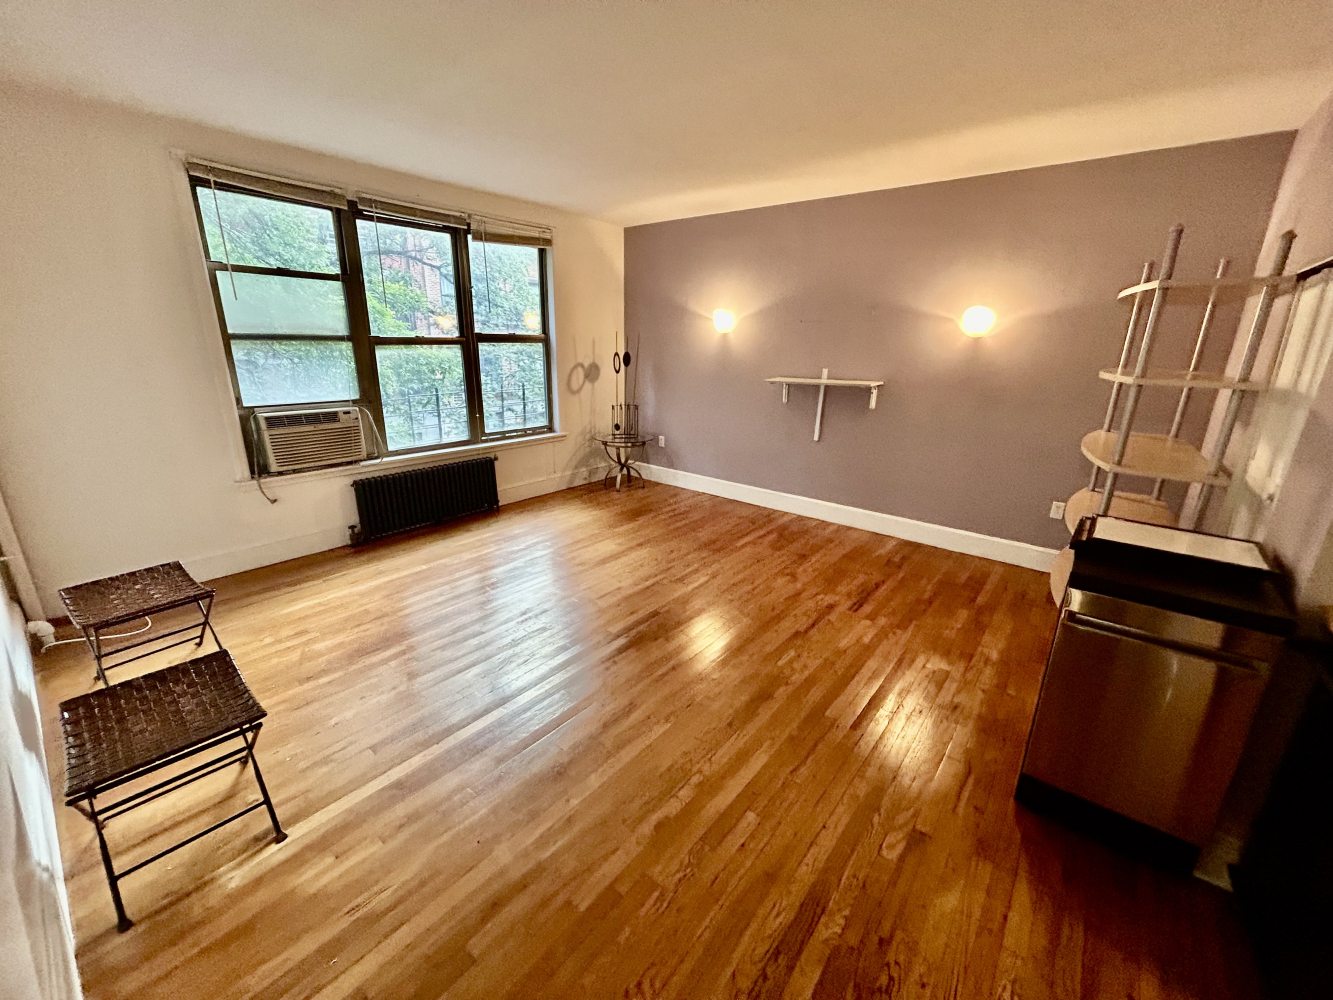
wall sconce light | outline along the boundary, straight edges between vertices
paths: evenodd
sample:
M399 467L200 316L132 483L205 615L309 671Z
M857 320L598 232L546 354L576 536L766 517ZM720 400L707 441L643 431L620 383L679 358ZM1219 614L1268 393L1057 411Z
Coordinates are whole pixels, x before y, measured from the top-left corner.
M984 306L976 305L965 310L959 320L960 329L969 337L976 338L984 337L990 333L995 323L996 317L994 311Z
M713 323L716 330L723 333L731 332L735 328L736 320L734 313L728 310L718 309L712 313Z

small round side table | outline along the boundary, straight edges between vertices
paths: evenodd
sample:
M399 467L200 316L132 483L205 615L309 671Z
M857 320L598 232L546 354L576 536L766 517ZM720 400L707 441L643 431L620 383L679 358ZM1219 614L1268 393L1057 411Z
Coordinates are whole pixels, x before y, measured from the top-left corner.
M636 468L635 450L644 448L649 441L645 437L620 434L614 434L607 436L600 436L595 439L601 443L609 458L617 468L610 470L604 478L604 486L609 487L613 474L616 490L620 492L622 477L628 486L632 485L634 478L638 478L641 486L646 487L646 482Z

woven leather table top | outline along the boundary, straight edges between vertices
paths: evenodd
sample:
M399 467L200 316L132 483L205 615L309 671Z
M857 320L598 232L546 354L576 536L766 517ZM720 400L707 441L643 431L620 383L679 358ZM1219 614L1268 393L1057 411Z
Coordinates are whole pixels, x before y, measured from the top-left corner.
M60 712L66 763L65 794L68 801L78 799L99 786L238 727L264 718L266 714L246 685L229 654L222 650L135 678L60 703Z
M170 562L65 588L58 592L73 623L81 628L100 628L125 622L185 605L211 597L216 591L198 584L178 562Z

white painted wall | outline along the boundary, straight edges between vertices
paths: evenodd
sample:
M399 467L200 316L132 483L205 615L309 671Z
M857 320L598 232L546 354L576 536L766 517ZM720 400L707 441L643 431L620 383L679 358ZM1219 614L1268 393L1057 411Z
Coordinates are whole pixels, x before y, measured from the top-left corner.
M1238 476L1225 499L1217 497L1210 505L1202 528L1224 534L1257 532L1260 540L1280 559L1292 577L1298 606L1309 609L1333 603L1333 376L1325 369L1321 380L1307 373L1316 384L1307 385L1310 406L1274 500L1262 502L1252 494L1243 476ZM1333 93L1329 95L1296 136L1275 200L1255 273L1267 274L1272 268L1281 234L1289 229L1297 233L1286 271L1290 274L1333 258ZM1265 329L1254 371L1268 373L1289 331L1286 321L1292 296L1281 296ZM1250 459L1255 409L1244 407L1228 451L1228 466L1234 470ZM1230 374L1239 368L1258 297L1251 297L1240 319L1226 368ZM1213 454L1228 401L1226 393L1219 393L1214 402L1204 443L1204 454ZM1199 488L1193 487L1190 499L1197 497Z
M20 608L12 602L0 579L0 998L18 1000L75 1000L82 996L74 956L74 945L42 737L36 686Z
M609 355L615 330L623 328L623 229L555 209L452 186L124 108L0 84L0 450L0 485L48 615L63 614L55 590L74 583L174 558L204 579L344 544L356 511L348 471L313 473L267 486L280 502L270 507L249 481L219 333L179 152L277 174L391 195L417 203L491 213L551 225L555 232L553 291L558 427L566 436L501 451L496 473L505 503L583 481L604 462L588 433L612 399L612 382L582 385L574 366Z

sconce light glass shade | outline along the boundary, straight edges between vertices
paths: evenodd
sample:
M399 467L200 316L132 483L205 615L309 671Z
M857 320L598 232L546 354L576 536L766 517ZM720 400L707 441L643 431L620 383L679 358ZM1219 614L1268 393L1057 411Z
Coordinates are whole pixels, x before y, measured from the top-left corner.
M983 337L991 332L995 322L995 313L990 309L984 306L977 305L971 307L964 311L959 321L959 326L967 336L975 338Z
M735 328L736 320L734 313L729 310L718 309L713 312L712 316L714 325L717 331L726 333L731 331Z

